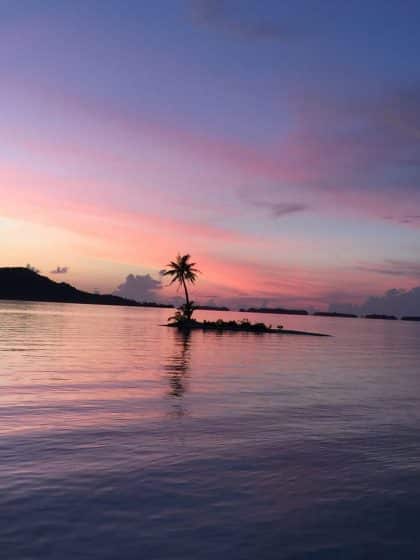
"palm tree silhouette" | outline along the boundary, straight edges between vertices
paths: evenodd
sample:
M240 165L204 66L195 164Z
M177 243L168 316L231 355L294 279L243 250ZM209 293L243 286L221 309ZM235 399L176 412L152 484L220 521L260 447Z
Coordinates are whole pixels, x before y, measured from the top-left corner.
M162 271L162 276L170 276L171 278L170 285L177 281L182 288L183 286L186 301L182 308L183 314L186 319L190 320L194 309L193 302L190 301L187 286L187 282L194 284L197 278L197 274L201 271L194 267L196 263L190 261L191 257L188 253L182 256L178 254L175 261L172 261L167 264L167 268Z

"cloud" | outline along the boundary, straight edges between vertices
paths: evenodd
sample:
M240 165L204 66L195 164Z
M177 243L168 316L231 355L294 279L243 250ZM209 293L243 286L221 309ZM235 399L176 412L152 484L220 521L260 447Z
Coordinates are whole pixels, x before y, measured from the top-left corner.
M405 283L405 287L388 289L383 295L373 295L361 298L350 289L347 293L338 294L331 294L329 298L330 303L329 310L335 312L354 313L360 315L365 315L370 313L387 314L400 316L405 315L420 315L420 286L412 287L414 282L420 281L420 262L388 259L381 263L369 265L360 264L353 269L362 272L366 275L373 274L371 284L377 276L376 284L379 284L381 275L387 283L391 277L399 280L400 286ZM356 301L360 303L348 303Z
M337 182L338 174L342 176L341 184L352 184L358 189L382 190L394 193L401 189L407 193L420 193L420 86L407 89L396 89L386 95L330 104L329 108L325 104L317 118L324 120L325 132L321 128L321 120L317 124L316 108L311 109L316 113L312 115L312 139L320 142L318 149L318 171L322 171L325 179L331 177L328 183Z
M113 293L113 295L135 300L140 302L155 301L157 297L156 291L161 289L162 285L160 281L153 278L148 274L144 275L137 275L129 274L126 278L125 282L120 285Z
M382 296L370 296L359 309L359 314L378 313L384 313L398 316L409 315L420 315L420 285L410 290L397 289L395 288L388 291Z
M400 223L405 224L419 224L420 226L420 215L405 215L407 216L403 216L400 220Z
M398 316L411 315L420 316L420 285L410 289L394 288L386 291L383 295L367 297L360 305L348 303L333 303L329 306L329 310L335 312L354 313L362 316L369 314L386 314ZM370 269L381 274L389 274L397 276L403 275L404 269L400 273L396 267L395 271L391 266L389 269ZM413 272L416 276L420 278L420 266L413 271L408 271L409 273ZM352 300L350 294L348 300Z
M268 40L272 39L276 40L285 37L285 29L275 22L268 19L245 19L237 13L232 13L228 11L226 2L223 0L192 0L192 15L195 22L201 25L211 26L222 31L242 39L255 40Z
M414 210L420 202L420 84L413 83L410 87L385 90L380 94L365 93L357 95L348 92L335 97L333 93L318 94L311 90L289 92L290 125L275 144L262 146L224 137L196 133L184 125L152 123L139 114L112 106L97 106L80 99L54 97L55 93L47 93L56 106L64 102L73 111L98 119L98 123L107 122L118 134L122 131L142 142L143 135L147 133L148 142L158 145L163 141L171 144L184 157L187 153L189 160L204 162L209 166L216 163L246 177L245 182L249 185L258 185L258 195L275 203L281 197L296 195L296 199L309 205L313 211L331 215L361 215L391 222L413 228L420 228L418 213ZM130 174L139 161L128 152L124 156L109 149L92 153L92 147L64 145L59 150L98 161L105 161ZM90 191L93 197L103 186L92 184ZM39 141L34 137L31 141L31 150L39 149ZM53 146L49 144L42 148L47 151L57 149L55 140ZM209 190L219 187L208 184L203 189ZM55 180L48 188L55 192ZM176 177L177 167L170 167ZM71 189L80 188L75 181ZM43 179L43 189L48 189ZM99 132L103 125L97 124Z
M288 215L293 214L304 211L308 209L307 205L303 203L281 203L265 201L252 201L252 204L257 207L267 208L272 216L272 217L276 218L280 218Z
M384 275L397 276L420 279L420 263L409 261L400 261L391 259L387 259L384 264L369 266L359 265L356 269L366 272L371 272Z
M58 266L55 269L50 271L51 274L64 274L68 273L69 269L69 267L65 266L62 267Z
M216 21L223 17L225 5L225 0L192 0L191 5L192 13L195 20L201 22L209 22Z
M308 95L301 97L298 93L290 97L290 108L293 124L282 140L280 145L267 151L264 158L261 153L242 153L242 165L249 168L250 174L256 174L268 181L268 185L259 187L259 193L264 199L276 201L286 188L300 194L299 198L318 211L348 213L367 215L416 228L420 227L420 216L414 210L420 203L420 83L409 88L399 88L377 95L368 94L356 96L344 95L340 97Z
M241 22L225 21L222 26L225 31L244 39L264 40L284 38L286 34L280 26L267 21L253 22Z

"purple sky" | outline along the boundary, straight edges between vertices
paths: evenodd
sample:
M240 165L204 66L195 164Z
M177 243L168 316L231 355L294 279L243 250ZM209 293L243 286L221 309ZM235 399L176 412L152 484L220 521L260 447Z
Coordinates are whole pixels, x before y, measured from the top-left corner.
M203 272L194 297L199 301L325 307L332 303L361 303L369 295L379 295L392 288L412 289L420 284L420 3L412 1L296 1L218 0L94 1L24 0L0 3L2 89L0 93L2 112L0 168L1 266L31 263L45 273L60 270L69 282L86 289L115 290L129 274L158 278L158 272L178 251L191 253ZM174 292L155 290L161 298Z

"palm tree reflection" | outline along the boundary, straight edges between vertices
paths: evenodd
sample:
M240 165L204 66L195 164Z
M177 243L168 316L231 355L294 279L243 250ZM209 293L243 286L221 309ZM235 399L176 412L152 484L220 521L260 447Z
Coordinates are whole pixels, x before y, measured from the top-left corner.
M187 390L187 381L190 362L190 353L191 331L178 331L178 329L174 329L175 345L175 352L169 357L168 362L165 366L169 381L170 387L169 396L181 400ZM181 402L174 403L175 411L177 416L184 415L185 411Z

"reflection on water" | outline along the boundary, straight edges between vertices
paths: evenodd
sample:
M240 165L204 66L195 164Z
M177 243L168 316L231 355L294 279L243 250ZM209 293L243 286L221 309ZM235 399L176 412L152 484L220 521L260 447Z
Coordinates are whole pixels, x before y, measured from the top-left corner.
M417 521L420 514L420 377L420 324L307 317L283 317L285 327L333 333L331 339L209 332L183 333L157 326L166 321L167 310L8 302L0 304L0 556L8 560L39 559L212 559L216 557L235 559L407 559L420 557ZM271 317L248 318L273 323ZM210 311L201 317L216 318ZM242 315L227 314L235 320Z
M168 374L170 384L171 388L170 395L177 398L183 396L187 388L187 380L190 358L190 352L191 332L187 331L180 332L176 329L174 329L174 334L176 340L174 354L171 355L165 368Z

